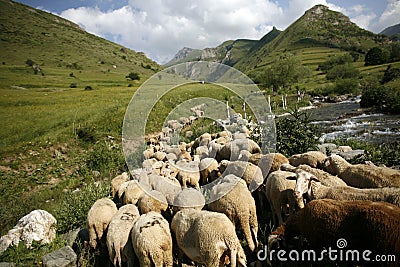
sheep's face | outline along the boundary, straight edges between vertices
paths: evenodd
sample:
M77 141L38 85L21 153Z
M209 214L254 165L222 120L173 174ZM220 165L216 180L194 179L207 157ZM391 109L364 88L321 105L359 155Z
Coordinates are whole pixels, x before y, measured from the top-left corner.
M310 193L311 183L312 180L318 180L315 176L310 173L302 171L300 172L298 172L296 176L297 177L296 182L295 188L294 190L294 194L296 198L301 198L304 194L309 193Z

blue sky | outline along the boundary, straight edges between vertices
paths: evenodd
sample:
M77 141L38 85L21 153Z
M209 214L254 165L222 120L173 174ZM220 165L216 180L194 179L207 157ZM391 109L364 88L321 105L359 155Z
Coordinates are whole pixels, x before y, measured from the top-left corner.
M147 56L160 63L164 63L173 57L178 50L184 47L199 48L214 47L226 40L242 38L259 39L275 26L282 31L301 16L307 10L317 4L323 4L334 10L342 12L361 27L379 34L386 27L400 23L400 0L287 0L281 1L273 0L130 0L18 0L16 1L59 15L80 25L87 31L123 45L137 51L145 52Z

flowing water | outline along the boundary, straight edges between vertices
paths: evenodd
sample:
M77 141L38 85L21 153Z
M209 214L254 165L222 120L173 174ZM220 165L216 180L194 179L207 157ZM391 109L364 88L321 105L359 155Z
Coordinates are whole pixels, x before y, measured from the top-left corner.
M320 141L325 142L329 142L335 139L342 138L349 138L378 144L389 143L400 141L400 115L390 115L362 110L359 105L359 100L330 104L325 104L321 107L307 111L311 113L312 123L318 126L321 132L321 136Z

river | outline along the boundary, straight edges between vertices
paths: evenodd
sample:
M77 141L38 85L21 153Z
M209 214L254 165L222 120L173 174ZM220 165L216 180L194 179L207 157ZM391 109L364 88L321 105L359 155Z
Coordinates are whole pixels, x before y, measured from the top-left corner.
M312 123L318 126L321 134L320 141L323 142L329 142L335 139L342 138L350 138L377 144L390 143L400 141L400 115L391 115L373 112L371 111L360 109L359 99L351 101L347 101L331 104L324 104L320 107L306 111L311 113L311 117Z

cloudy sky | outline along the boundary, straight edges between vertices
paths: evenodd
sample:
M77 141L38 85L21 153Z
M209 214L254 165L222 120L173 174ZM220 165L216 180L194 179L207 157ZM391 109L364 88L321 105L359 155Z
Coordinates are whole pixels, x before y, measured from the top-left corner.
M178 50L184 47L199 48L214 47L227 40L243 38L252 39L259 39L275 26L282 31L301 16L308 9L317 4L323 4L348 16L362 28L378 33L387 27L400 23L400 0L235 0L59 0L16 0L29 5L59 15L80 25L89 32L123 45L137 51L145 52L147 56L160 63L164 63L171 59Z

